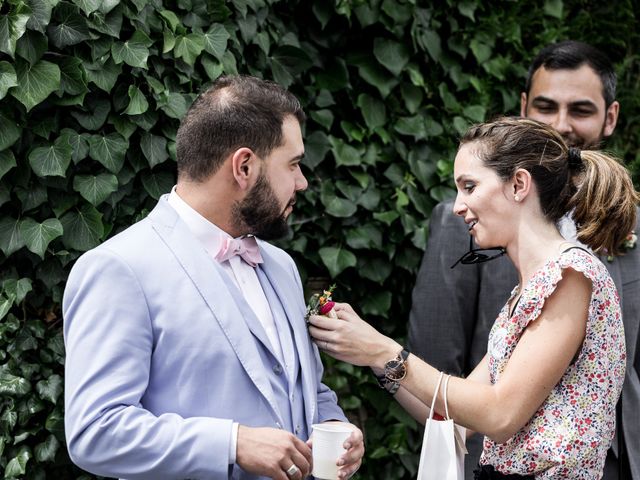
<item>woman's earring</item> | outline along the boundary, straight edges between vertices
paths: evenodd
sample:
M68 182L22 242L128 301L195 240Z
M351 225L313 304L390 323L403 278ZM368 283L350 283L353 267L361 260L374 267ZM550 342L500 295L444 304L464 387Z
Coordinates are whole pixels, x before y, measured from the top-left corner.
M517 194L514 196L514 200L517 202L521 201L520 200L520 198Z

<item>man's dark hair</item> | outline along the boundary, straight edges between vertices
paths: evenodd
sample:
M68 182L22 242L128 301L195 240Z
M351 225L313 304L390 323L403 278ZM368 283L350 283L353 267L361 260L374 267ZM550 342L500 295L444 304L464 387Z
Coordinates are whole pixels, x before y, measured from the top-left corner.
M613 66L605 54L596 48L583 42L568 40L545 46L534 59L529 69L525 87L525 92L529 95L533 75L542 66L549 70L556 70L567 69L572 70L577 69L586 64L594 70L600 78L603 88L603 95L607 109L615 99L616 91L616 75Z
M238 148L247 147L263 158L283 143L282 125L286 116L292 115L302 124L306 117L299 102L295 96L276 83L248 76L225 76L218 79L206 90L197 97L181 122L176 138L178 176L184 175L192 180L203 181L218 170L227 156Z

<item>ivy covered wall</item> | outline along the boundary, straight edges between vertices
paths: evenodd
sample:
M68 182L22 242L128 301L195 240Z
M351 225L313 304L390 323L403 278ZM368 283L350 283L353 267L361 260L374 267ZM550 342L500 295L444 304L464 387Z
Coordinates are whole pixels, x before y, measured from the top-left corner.
M470 125L501 113L517 113L518 97L531 56L545 44L567 38L586 40L606 51L619 68L621 121L610 147L622 155L637 177L640 168L638 141L640 74L638 8L637 1L549 0L539 2L460 0L73 0L0 0L0 470L6 478L92 478L69 464L63 436L63 348L60 305L67 272L80 254L145 216L175 179L175 136L180 119L201 87L222 74L244 73L272 79L290 88L302 101L309 118L305 128L306 152L304 171L311 183L296 205L290 236L279 242L297 261L309 289L326 287L331 280L338 283L336 298L352 302L374 325L400 340L405 335L411 291L428 232L427 223L432 206L452 193L451 171L458 136ZM369 372L326 359L328 383L338 391L343 408L365 431L368 449L361 479L411 479L416 475L420 430L373 381Z

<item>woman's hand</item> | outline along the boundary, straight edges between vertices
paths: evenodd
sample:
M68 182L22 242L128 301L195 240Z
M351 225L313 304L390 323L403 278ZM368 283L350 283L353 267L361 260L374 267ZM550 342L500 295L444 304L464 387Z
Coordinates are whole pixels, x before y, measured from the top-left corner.
M345 303L336 303L334 309L338 319L315 315L309 317L309 331L316 345L324 352L339 360L360 366L369 366L376 369L382 369L387 361L395 357L402 348L397 342L383 335L359 317L350 305Z

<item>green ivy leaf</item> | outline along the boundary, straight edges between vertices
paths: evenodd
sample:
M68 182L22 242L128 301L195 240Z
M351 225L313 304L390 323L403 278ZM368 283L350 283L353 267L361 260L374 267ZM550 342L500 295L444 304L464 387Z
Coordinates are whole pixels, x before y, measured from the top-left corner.
M0 51L14 57L17 40L22 37L26 30L26 25L31 12L29 7L22 2L16 2L12 7L8 7L10 10L8 14L4 13L0 16Z
M392 296L390 292L385 291L383 292L378 292L374 295L366 296L362 304L362 310L365 315L374 315L384 317L388 317L388 315L391 305Z
M354 267L357 262L356 256L351 252L341 247L324 247L319 249L319 254L322 261L329 271L331 277L335 278L344 270L349 267Z
M109 55L108 60L91 63L84 62L84 66L88 81L93 83L105 92L110 93L116 82L118 77L122 71L122 65L117 65Z
M349 86L349 73L345 61L340 58L332 58L327 63L324 69L317 73L316 74L316 83L318 88L327 90L328 92L338 91ZM319 104L318 106L323 106Z
M67 212L60 220L64 231L62 240L66 247L83 252L95 247L99 244L104 234L104 227L102 223L102 216L92 205L84 204L79 208Z
M101 11L93 13L88 21L89 25L92 29L118 39L120 38L120 33L122 28L123 14L123 9L117 8L107 13ZM105 6L108 2L101 2L101 6ZM114 0L115 2L119 2L119 0Z
M10 310L14 303L14 299L6 297L5 295L1 294L0 297L0 320L4 318ZM5 411L0 419L0 425L3 423L3 419L7 412ZM0 453L1 455L1 450Z
M60 85L60 68L56 65L47 61L42 60L34 65L29 65L27 61L18 60L16 63L16 69L18 85L12 89L10 93L25 106L28 111L43 101L53 92L59 89Z
M128 91L129 103L124 113L128 115L137 115L145 113L149 109L149 104L146 98L140 89L134 85L130 85Z
M59 4L55 10L54 15L57 23L48 25L47 31L49 38L57 48L62 49L68 46L77 44L89 39L90 35L86 19L79 12L78 8L71 4L63 2Z
M162 10L158 12L165 22L164 23L169 27L172 32L176 32L177 26L181 26L181 22L175 13L169 10Z
M312 10L317 19L320 24L322 29L324 29L329 21L333 13L333 11L330 5L323 2L315 3L315 1L312 5Z
M16 45L16 54L26 60L32 65L39 61L48 48L48 40L45 35L32 30L28 30L18 41Z
M271 48L271 41L268 33L263 31L257 33L253 40L253 44L258 45L263 53L268 56Z
M60 447L60 443L53 434L50 434L45 441L37 445L34 450L35 456L36 461L41 463L44 462L54 462L56 454Z
M21 303L29 292L33 290L32 280L28 278L22 278L20 279L10 279L6 280L2 283L2 287L5 293L12 298L14 298L15 303L17 304Z
M255 15L252 15L248 17L238 18L237 23L242 39L245 43L249 43L255 36L257 32L257 19Z
M386 259L378 257L373 259L363 258L359 261L358 269L364 279L365 278L382 285L392 272L393 264Z
M372 186L358 197L357 204L362 206L368 210L373 211L378 209L380 203L381 195L379 190Z
M71 116L75 118L81 126L88 130L98 130L103 126L111 109L111 105L109 101L101 98L90 98L85 102L84 109L87 111L72 111Z
M409 60L409 53L407 48L403 43L381 38L376 38L374 41L374 55L380 64L386 68L396 76L400 75L407 64Z
M222 24L214 23L203 36L205 42L204 47L205 51L216 57L219 60L221 60L227 48L227 43L230 38L229 34Z
M57 434L60 438L64 438L64 418L62 413L60 409L56 408L50 413L45 422L45 428L52 433Z
M137 67L147 69L147 60L150 52L147 46L149 39L145 34L138 30L133 35L130 40L123 42L114 42L114 43L111 49L113 59L117 65L118 64L125 63L133 67Z
M485 120L486 110L485 106L479 105L473 105L464 107L463 112L465 116L474 122L479 123L483 122Z
M222 64L213 60L210 56L206 55L202 55L200 60L202 65L204 68L206 73L209 80L214 80L218 78L223 72L224 68Z
M417 139L424 139L427 135L424 116L416 115L411 117L399 117L393 129L402 134L412 136Z
M54 143L48 147L40 147L33 149L29 155L29 163L32 169L39 177L54 176L58 176L65 177L67 169L71 161L72 149L70 145L59 137Z
M330 109L322 109L320 110L313 110L309 112L309 115L319 124L323 126L326 130L330 130L332 124L334 120L334 116Z
M103 173L96 176L88 175L79 175L74 178L73 185L74 190L79 192L81 196L91 203L92 205L96 206L104 201L114 192L118 189L118 181L116 175Z
M101 0L72 0L74 4L80 8L84 12L87 17L92 13L98 10L101 4Z
M129 146L129 142L117 133L111 133L107 135L91 135L88 140L89 146L89 156L103 165L112 173L118 173L123 166L126 152Z
M373 64L373 62L366 62L359 67L359 74L366 82L378 89L384 99L389 95L391 91L399 82L397 78L390 76L377 65Z
M53 7L58 3L57 0L30 0L29 3L32 13L26 25L28 29L37 31L44 34L47 26L50 22Z
M563 0L546 0L544 6L544 11L546 15L559 19L563 18Z
M299 48L288 45L279 47L274 51L271 58L272 64L275 62L293 76L298 75L308 69L313 65L313 61L305 51Z
M20 137L22 129L13 121L8 119L0 113L0 151L4 150L8 148L14 144Z
M5 97L9 89L18 85L17 80L17 76L15 71L12 65L8 62L4 61L0 61L0 99Z
M50 242L56 238L60 237L63 233L63 226L57 218L51 218L39 223L30 218L26 218L20 222L20 232L26 246L30 251L43 258Z
M293 75L284 68L281 64L276 61L271 61L271 69L274 80L285 88L289 88L294 80Z
M306 137L305 142L305 155L303 158L302 163L312 169L315 169L324 159L327 152L331 149L331 145L327 136L323 131L316 131Z
M17 165L14 154L11 150L6 150L4 151L0 151L0 179L9 171Z
M194 65L199 55L201 54L205 47L205 40L203 36L195 34L189 34L185 36L178 36L173 50L175 58L181 58L189 65Z
M25 395L31 391L31 385L29 381L24 378L16 376L6 372L0 372L0 395L17 396Z
M171 191L171 189L175 183L175 176L167 172L145 172L141 178L143 186L149 195L157 201L162 195Z
M143 153L152 168L157 165L166 161L169 157L167 150L167 141L165 137L154 135L145 131L142 135L140 145Z
M88 155L89 149L88 143L86 139L87 134L78 134L74 129L66 128L60 132L60 142L63 142L71 146L72 152L71 157L75 164L77 163Z
M323 201L326 213L335 217L342 218L347 218L352 216L357 211L357 207L352 201L334 196L333 197L325 199L327 201Z
M187 100L184 95L177 93L170 92L161 96L157 103L159 108L166 113L170 118L181 119L186 113L190 104Z
M474 38L470 44L471 49L478 63L478 64L482 64L490 59L492 54L492 50L490 46Z
M79 95L88 92L86 77L82 60L76 57L72 57L64 56L58 63L61 73L61 80L60 87L63 92L72 95Z
M7 464L4 474L4 478L10 478L21 477L26 474L26 468L27 464L31 457L31 453L28 447L22 446L19 451L17 455L10 460Z
M36 385L36 390L40 396L42 398L50 401L51 403L56 404L58 398L63 390L63 383L62 379L59 375L55 374L44 380L39 381Z
M374 219L375 219L384 223L389 226L396 220L399 216L398 212L394 211L387 211L385 212L375 212L373 215Z
M442 49L440 36L434 31L429 29L425 29L418 38L420 45L428 52L430 57L432 58L437 62L441 62L442 53Z
M237 63L234 55L228 50L226 50L221 60L224 67L224 72L231 75L237 75L238 73Z
M331 146L331 150L334 156L337 165L352 166L360 165L362 161L362 155L358 149L346 143L341 139L331 136L328 137Z
M176 37L175 36L172 32L164 30L163 35L163 44L162 53L167 53L173 50L175 46L176 41Z
M348 230L346 234L346 241L349 246L354 249L368 249L373 248L378 249L382 249L382 233L374 224L368 224L353 228Z
M386 123L386 109L383 102L367 94L360 94L358 97L357 104L361 109L365 122L370 130L373 130L378 127L384 126Z

